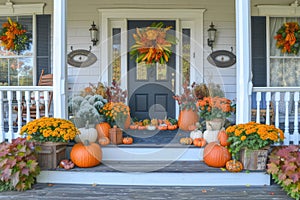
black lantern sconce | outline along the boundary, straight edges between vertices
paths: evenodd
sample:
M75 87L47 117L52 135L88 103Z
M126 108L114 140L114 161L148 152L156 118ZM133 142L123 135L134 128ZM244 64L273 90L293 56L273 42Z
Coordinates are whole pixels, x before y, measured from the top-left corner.
M95 26L94 22L93 20L93 25L92 23L90 30L89 28L91 40L93 44L94 47L97 43L98 41L97 37L98 31L98 29L96 28L96 24Z
M217 29L214 28L214 25L212 21L210 27L208 30L208 36L207 43L208 41L208 46L210 46L212 51L213 51L213 44L215 41Z

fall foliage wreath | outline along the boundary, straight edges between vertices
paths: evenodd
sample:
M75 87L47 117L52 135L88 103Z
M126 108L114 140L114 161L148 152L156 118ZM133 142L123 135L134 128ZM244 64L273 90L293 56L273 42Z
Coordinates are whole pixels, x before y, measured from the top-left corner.
M12 21L11 18L8 18L8 21L2 24L2 28L0 31L0 36L1 46L4 46L4 49L7 50L15 52L19 54L21 52L28 49L30 44L30 36L26 29L24 29L22 25L17 22Z
M273 38L277 40L276 44L277 48L281 49L282 53L289 53L298 54L300 46L300 35L299 24L296 22L287 22L283 24L277 32L277 35Z
M172 52L171 48L172 44L176 44L176 39L166 32L172 28L171 26L164 28L164 24L161 22L157 23L154 23L150 26L146 28L136 28L136 34L132 34L135 41L135 44L131 46L130 55L135 58L137 63L144 62L148 64L154 63L158 63L163 64L168 62Z

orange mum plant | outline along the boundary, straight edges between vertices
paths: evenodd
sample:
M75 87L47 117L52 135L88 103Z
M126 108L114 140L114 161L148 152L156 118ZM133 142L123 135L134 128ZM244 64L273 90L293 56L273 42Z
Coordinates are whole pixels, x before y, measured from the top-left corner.
M173 27L169 26L163 29L164 25L161 21L158 24L154 23L149 27L140 29L136 27L136 34L132 34L135 41L135 45L131 46L131 50L130 55L135 58L137 63L144 62L148 64L154 63L158 63L163 64L168 62L172 52L171 48L172 44L176 44L176 40L174 37L166 33Z
M235 104L230 100L224 97L205 97L201 100L198 100L197 105L199 109L200 114L200 118L201 117L206 120L210 120L218 118L226 119L225 118L231 115L231 113L235 112Z
M23 51L29 48L30 42L30 36L28 32L24 29L22 25L17 22L12 21L9 17L8 21L2 24L2 29L0 32L1 47L2 45L7 50L9 50L18 53L18 54Z
M276 47L277 45L277 48L281 49L282 53L290 53L297 54L299 51L300 43L299 38L300 40L300 33L299 26L297 22L287 22L283 24L277 32L277 35L273 38L277 40Z
M237 159L238 154L242 148L246 148L252 150L257 150L271 145L278 142L282 142L284 140L284 136L283 131L273 125L260 124L258 123L252 122L248 122L248 123L229 126L226 130L226 134L229 136L228 141L230 143L229 147L229 151L232 155L234 157Z

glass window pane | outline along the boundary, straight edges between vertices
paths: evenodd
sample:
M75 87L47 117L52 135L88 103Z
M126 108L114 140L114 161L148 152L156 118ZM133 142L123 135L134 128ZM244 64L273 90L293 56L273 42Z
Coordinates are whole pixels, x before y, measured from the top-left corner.
M190 84L190 53L191 47L190 42L191 30L189 29L182 29L182 65L182 81L183 83L186 82L189 84Z
M121 33L121 29L119 28L113 28L113 44L112 61L112 79L118 82L120 82L121 76Z
M148 78L147 72L148 70L146 69L150 66L144 63L146 62L139 62L141 63L137 63L136 70L136 80L148 80L148 79L147 76Z
M167 64L161 64L157 63L156 68L157 68L156 73L157 71L156 78L158 80L167 80Z

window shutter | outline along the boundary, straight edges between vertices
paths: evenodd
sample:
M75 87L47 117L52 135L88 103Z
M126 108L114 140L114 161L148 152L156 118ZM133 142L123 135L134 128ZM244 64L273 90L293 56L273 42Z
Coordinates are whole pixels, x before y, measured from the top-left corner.
M37 55L36 59L37 63L37 83L42 70L44 69L45 73L46 74L51 73L51 15L38 15L36 16L37 26Z
M263 87L267 86L267 71L266 44L266 17L264 17L252 16L251 20L252 24L251 28L252 38L252 68L253 78L252 82L254 87Z

